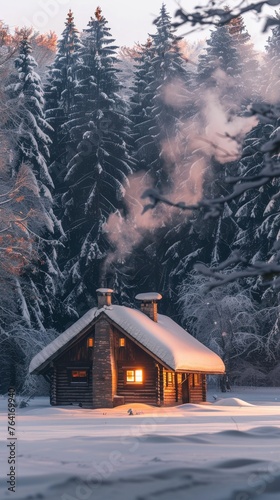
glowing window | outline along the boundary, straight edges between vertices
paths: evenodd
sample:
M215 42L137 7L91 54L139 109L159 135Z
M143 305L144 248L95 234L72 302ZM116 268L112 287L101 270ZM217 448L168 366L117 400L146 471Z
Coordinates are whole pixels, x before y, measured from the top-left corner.
M193 376L193 386L195 387L200 386L201 378L200 379L200 374L196 373L194 373Z
M168 387L174 386L174 373L171 372L167 372L166 375L166 384L164 384Z
M126 370L126 382L129 383L143 383L143 371L142 369L138 369L136 370Z
M140 383L144 382L143 381L143 375L142 370L135 370L135 382Z
M119 347L125 347L126 344L125 340L127 339L123 338L119 338Z
M88 348L92 348L94 345L94 339L91 337L87 339L87 346Z
M87 383L88 381L88 371L86 370L71 370L71 383Z

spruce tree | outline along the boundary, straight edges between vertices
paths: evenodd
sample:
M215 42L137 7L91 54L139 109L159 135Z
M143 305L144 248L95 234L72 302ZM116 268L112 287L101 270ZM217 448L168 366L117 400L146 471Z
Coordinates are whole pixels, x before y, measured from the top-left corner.
M143 178L143 191L147 177L152 186L169 195L183 189L181 185L186 181L186 166L190 153L184 127L194 112L192 89L193 75L180 51L180 42L172 26L170 16L163 4L159 16L155 21L156 33L151 35L136 61L135 77L131 102L133 126L134 152L137 169L144 171ZM170 284L169 275L173 263L166 258L165 253L174 242L169 240L166 234L170 235L169 229L173 226L185 227L185 218L172 213L162 218L162 207L154 210L154 218L165 222L158 222L159 229L147 230L143 241L134 251L132 262L135 269L140 271L135 273L138 279L137 288L142 289L159 289L166 292L166 298ZM157 227L155 222L151 227Z
M244 249L248 259L251 263L273 261L279 263L278 237L280 228L279 207L279 178L277 177L266 182L263 186L258 187L256 178L256 186L250 190L246 191L239 202L239 208L237 214L240 230L235 243L237 248ZM266 143L274 140L279 130L280 119L272 118L269 123L260 122L256 128L250 133L245 142L242 159L240 163L240 172L246 180L247 175L251 178L258 175L267 162L275 161L276 156L272 153L266 151ZM268 76L264 92L267 99L274 104L279 104L279 79L277 63L279 59L280 37L280 29L277 25L272 31L272 35L267 39L266 54L263 70ZM259 299L271 292L264 292L269 286L275 275L259 280L253 286ZM277 299L274 292L270 297L270 303Z
M43 328L52 324L57 311L56 292L59 285L60 273L56 260L57 239L61 234L61 226L53 212L53 201L51 192L53 184L48 168L50 139L49 134L52 130L50 125L46 122L43 109L44 105L44 95L40 78L35 71L37 64L31 54L32 50L27 36L24 36L19 47L19 54L15 61L15 65L18 72L18 82L9 86L8 90L12 98L17 103L18 115L18 123L13 132L15 146L14 171L18 172L23 164L32 170L35 186L32 191L37 190L37 198L35 203L30 196L28 187L24 190L23 195L30 198L30 209L38 212L38 219L32 234L36 242L36 250L33 263L25 272L21 282L21 287L29 312L32 324L36 327Z
M64 215L63 223L67 236L67 246L69 250L65 271L65 302L69 308L76 306L80 313L95 301L95 290L100 285L102 265L110 249L106 231L106 223L111 214L120 213L124 208L124 197L127 175L131 173L130 158L127 145L129 120L126 116L126 106L118 93L120 86L118 79L118 71L115 66L117 48L114 44L106 20L98 8L83 34L82 40L83 44L79 52L80 63L76 75L77 81L74 98L68 122L65 126L69 128L71 138L75 141L79 141L76 153L69 162L65 179L68 189L63 197Z
M75 26L73 12L69 10L65 24L65 28L57 45L57 53L54 61L49 70L47 82L45 86L45 91L46 103L45 107L46 113L46 118L53 130L51 134L52 143L50 147L50 168L56 189L56 193L58 200L58 207L61 206L58 195L62 193L64 189L64 177L66 173L66 166L71 155L75 149L75 145L72 144L67 130L64 126L68 121L71 108L73 101L75 89L75 71L77 63L78 51L81 45L80 42L78 32Z
M179 43L171 23L171 19L163 3L159 17L155 20L156 33L151 35L140 61L135 80L135 95L132 101L132 109L135 125L134 129L136 142L136 157L153 180L154 185L165 192L173 188L172 176L175 174L178 152L176 148L182 122L187 120L193 111L190 101L190 84L192 75L180 53Z

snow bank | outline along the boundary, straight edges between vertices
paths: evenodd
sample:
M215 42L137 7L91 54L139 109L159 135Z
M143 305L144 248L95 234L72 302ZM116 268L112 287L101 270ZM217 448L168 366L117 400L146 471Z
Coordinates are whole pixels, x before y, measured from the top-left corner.
M246 391L257 402L267 399L270 406L248 405L241 410L236 406L217 406L213 404L205 405L202 413L192 405L191 411L187 412L187 405L170 408L157 408L142 404L130 405L137 412L131 417L127 412L129 405L110 409L88 410L76 407L49 407L48 398L35 398L27 408L16 409L17 437L16 471L17 475L16 492L12 496L16 500L43 498L47 500L111 499L118 500L169 500L176 494L176 500L196 499L203 500L247 500L255 498L259 500L278 500L280 487L279 448L280 441L279 404L274 402L275 397L280 398L280 388L273 388L269 391ZM0 427L5 429L7 422L7 398L0 398ZM8 449L3 445L0 456L0 466L4 478L8 472ZM7 484L4 480L0 482L0 498L8 498Z
M212 404L214 404L220 406L237 406L242 407L255 406L251 404L238 398L232 397L229 398L219 399Z

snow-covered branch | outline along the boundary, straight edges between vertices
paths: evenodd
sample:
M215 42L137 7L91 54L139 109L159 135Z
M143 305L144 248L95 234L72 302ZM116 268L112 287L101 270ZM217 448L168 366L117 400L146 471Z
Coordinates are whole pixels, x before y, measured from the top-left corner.
M280 4L280 0L264 0L259 2L254 2L244 5L244 1L236 2L236 6L231 8L227 7L226 9L221 6L226 2L216 1L210 1L203 5L199 5L195 7L195 11L191 12L188 12L183 8L178 9L174 15L180 19L180 21L174 23L174 27L178 28L185 24L195 28L203 26L222 26L227 24L231 21L249 12L255 12L256 14L260 14L265 6L269 6L276 7ZM263 32L265 32L272 26L280 23L274 18L268 17L263 27Z

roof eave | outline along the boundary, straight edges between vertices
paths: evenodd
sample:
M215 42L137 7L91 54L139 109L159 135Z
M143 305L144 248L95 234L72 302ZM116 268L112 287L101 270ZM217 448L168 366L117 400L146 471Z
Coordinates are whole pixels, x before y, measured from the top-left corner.
M38 375L43 373L49 364L55 360L58 357L66 350L78 341L93 327L97 320L105 313L103 311L95 318L85 327L65 344L59 348L56 352L51 355L40 365L30 372L30 374L34 374Z

